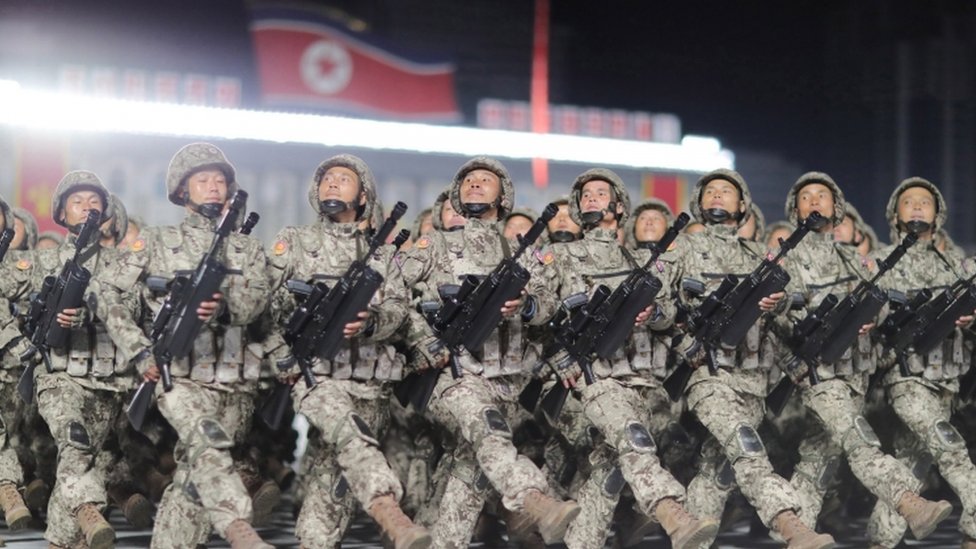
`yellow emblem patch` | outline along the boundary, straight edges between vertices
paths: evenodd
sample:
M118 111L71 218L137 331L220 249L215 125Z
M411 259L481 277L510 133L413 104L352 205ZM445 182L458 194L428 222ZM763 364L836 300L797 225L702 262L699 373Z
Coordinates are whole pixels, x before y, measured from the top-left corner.
M145 239L140 238L132 242L130 246L130 250L134 252L139 252L145 249Z
M282 240L278 240L275 244L273 248L273 253L276 255L282 255L287 251L288 247L287 243Z
M548 265L552 263L554 260L554 256L552 252L547 252L543 257L542 261L544 265Z
M16 267L20 270L27 270L31 265L30 261L26 259L21 259L16 263Z
M430 243L430 239L426 237L422 237L415 242L415 247L419 249L425 249L429 247Z

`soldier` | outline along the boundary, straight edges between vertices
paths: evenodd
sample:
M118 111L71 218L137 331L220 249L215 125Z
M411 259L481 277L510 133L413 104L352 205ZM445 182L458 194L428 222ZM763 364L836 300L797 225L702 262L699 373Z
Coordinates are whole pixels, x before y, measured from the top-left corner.
M966 369L966 354L961 330L971 325L974 313L970 312L957 319L955 332L927 355L920 355L911 348L904 359L909 375L903 375L899 366L892 366L893 357L883 355L888 370L883 378L889 404L910 433L910 444L902 459L923 479L933 464L959 497L963 507L959 527L964 536L962 548L976 549L976 472L962 436L951 423L952 401L959 389L959 378ZM947 220L947 204L936 186L921 177L912 177L901 182L891 195L886 209L893 245L899 243L909 231L919 235L919 242L911 247L885 280L885 285L910 295L928 287L935 295L961 277L970 277L974 271L973 263L938 250L934 238ZM871 517L868 530L875 548L897 546L907 525L890 506L878 502ZM877 257L885 257L890 250L891 246L877 252Z
M456 357L463 374L455 379L448 368L441 370L428 410L431 417L454 433L458 440L452 456L452 470L432 533L436 547L466 547L486 497L484 491L489 483L502 495L503 505L511 511L529 513L547 542L559 541L580 508L573 502L559 502L546 495L546 476L527 458L519 455L512 441L512 432L500 406L513 406L525 380L522 359L522 322L541 326L555 310L555 297L542 278L543 261L534 259L522 261L533 275L520 298L506 302L501 311L505 318L489 337L480 356L464 353ZM449 194L452 207L466 218L464 229L454 232L436 232L419 240L413 250L403 258L401 267L406 281L422 294L423 301L439 301L438 289L445 284L456 284L463 275L486 275L511 252L513 244L502 237L498 221L514 208L514 187L504 166L491 158L479 157L467 161L456 174ZM411 311L407 340L422 368L442 368L447 362L447 353L438 349L438 339L417 311Z
M308 387L304 381L295 382L300 373L289 367L296 413L302 413L324 438L320 455L305 455L313 461L314 483L308 487L295 532L304 547L338 547L353 515L350 498L342 498L348 489L398 549L418 549L430 546L430 534L403 514L398 503L403 494L402 486L378 447L377 436L381 436L388 420L392 381L402 379L404 360L389 343L406 317L409 300L408 291L395 267L391 268L393 249L385 246L375 257L362 258L369 244L356 224L371 217L377 203L375 181L365 162L353 155L338 155L319 164L309 186L309 201L320 217L314 225L284 228L277 236L270 260L276 286L288 279L307 281L340 278L352 262L363 259L385 278L382 286L356 321L346 324L343 331L346 341L333 361L316 358L309 365L318 384ZM295 307L295 300L281 288L274 299L273 316L283 325Z
M676 548L696 548L714 537L719 526L716 520L699 520L690 515L680 503L685 498L685 489L659 463L652 431L657 435L665 430L670 418L670 400L660 384L665 374L666 355L654 357L647 332L635 330L628 342L608 361L598 360L592 365L596 381L580 389L584 415L599 430L601 442L588 459L594 470L578 495L582 512L567 530L565 543L571 548L599 547L604 544L624 482L630 486L641 512L661 523ZM610 170L592 168L577 177L571 192L570 215L585 230L583 239L558 248L561 299L583 291L590 295L599 283L616 288L631 270L642 268L648 252L632 253L617 243L617 227L626 223L630 206L627 190L619 176ZM651 329L664 330L674 322L674 305L665 295L634 318L635 327L647 322ZM672 267L659 259L652 271L670 288ZM577 368L560 374L566 384L575 386L580 372Z
M45 535L52 547L71 547L81 537L90 548L106 548L114 546L114 532L100 512L107 502L105 488L109 464L103 449L123 406L123 399L133 384L128 362L119 358L98 314L89 300L90 305L58 311L56 321L62 328L70 330L66 347L49 349L50 374L46 367L34 370L38 408L57 444L58 452L56 480L48 508L48 526ZM78 234L91 210L99 214L102 225L112 224L113 213L108 192L94 173L74 170L63 177L54 193L52 209L55 222L69 230L69 236L59 248L36 251L33 255L33 285L37 289L45 276L57 276L65 263L74 258ZM81 243L83 250L78 257L79 264L97 276L113 261L114 245L105 245L99 230L88 243Z
M800 461L796 466L791 482L802 504L801 520L812 529L815 525L828 487L842 457L846 457L853 475L881 501L897 509L910 523L917 539L925 538L951 511L951 505L946 501L932 502L918 496L919 485L909 469L881 450L881 443L863 414L864 399L870 375L874 365L868 333L872 325L862 326L857 344L835 363L820 363L815 366L820 382L813 386L806 382L799 383L801 400L809 415L816 419L799 446ZM790 222L796 224L817 212L827 219L826 223L804 238L787 258L788 271L796 276L808 289L807 310L812 312L829 293L838 296L852 292L858 282L871 276L866 262L835 240L834 227L844 219L845 203L843 193L829 175L818 172L810 172L801 176L788 193L785 210ZM796 381L804 374L789 372Z
M64 240L64 235L57 231L50 230L39 233L37 243L35 247L37 249L55 248L61 245Z
M796 229L789 221L782 220L770 224L767 228L767 233L766 244L768 250L779 249L779 239L785 239Z
M154 527L152 547L192 547L206 542L213 527L233 548L270 549L251 527L252 503L240 478L234 471L230 448L243 440L253 408L253 397L263 351L249 339L245 327L258 318L268 304L270 293L266 259L261 245L255 238L231 233L217 255L228 271L220 291L194 311L204 324L187 358L171 361L172 390L166 392L160 382L156 387L157 408L179 436L178 467L174 481L165 491ZM169 279L179 272L194 269L213 242L215 225L238 188L234 169L220 150L209 143L192 143L179 150L169 164L166 179L168 200L186 210L180 226L145 228L140 236L121 256L116 267L97 280L99 309L121 353L146 381L159 381L160 371L151 348L153 344L138 322L154 316L166 297L150 290L145 279L152 274Z
M32 351L29 342L22 334L19 321L12 313L10 301L16 302L18 297L26 294L29 286L29 262L25 259L18 260L14 258L0 263L0 327L0 347L4 350L0 364L0 398L4 404L0 409L0 503L8 528L12 530L27 528L32 516L17 488L25 483L22 464L18 454L19 448L17 432L24 419L24 406L16 391L17 383L23 368L22 359ZM15 218L6 202L0 198L0 230L11 228Z
M539 216L536 212L528 208L520 208L515 210L506 216L503 233L505 238L514 241L518 235L525 235Z
M628 248L633 249L643 248L648 249L661 239L673 221L673 214L669 206L659 199L651 198L642 202L635 207L632 213L627 219L625 233L625 243Z
M704 366L704 357L694 349L680 351L689 357L689 364L696 368L685 391L688 408L712 435L705 445L699 472L688 488L688 509L696 515L703 517L719 517L734 482L757 512L761 520L788 542L788 548L825 548L834 546L830 535L818 534L802 523L797 515L800 510L798 497L787 481L774 472L761 439L756 429L763 417L763 398L766 394L768 369L773 356L759 353L764 320L760 320L749 331L740 346L733 349L719 348L715 350L717 373L713 376ZM702 175L696 186L690 208L695 217L704 224L704 231L680 237L675 246L676 263L682 270L683 276L703 282L713 290L728 273L746 276L764 257L762 246L738 237L737 231L744 223L751 199L746 182L736 171L720 169ZM782 291L761 299L759 306L768 315L783 315L789 303ZM682 304L687 307L697 304L704 296L695 297L676 286Z
M34 249L37 244L38 238L38 227L37 222L33 215L28 211L22 208L12 208L11 211L15 221L15 236L10 246L10 250L17 250L22 251Z
M858 253L861 257L865 257L880 247L877 236L872 228L866 224L861 216L851 203L847 202L845 205L845 216L843 221L834 227L834 233L835 239L844 244L848 244L855 247Z
M582 236L581 228L573 221L569 214L568 197L560 197L552 202L558 206L558 213L547 223L547 234L548 240L552 243L559 243L570 242L576 240Z

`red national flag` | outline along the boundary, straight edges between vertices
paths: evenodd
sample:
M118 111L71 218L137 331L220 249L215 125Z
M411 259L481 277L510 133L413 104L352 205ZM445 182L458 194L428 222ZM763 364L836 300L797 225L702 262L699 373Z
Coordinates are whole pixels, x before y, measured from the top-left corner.
M688 207L687 183L684 177L678 175L668 174L645 174L642 180L642 198L657 198L668 204L672 211L676 215Z
M263 101L267 105L292 106L316 106L392 118L452 121L460 118L454 91L454 66L447 62L420 61L395 54L376 45L375 40L364 33L355 33L310 13L293 10L269 8L254 10L251 28Z
M40 133L24 132L17 142L15 189L14 199L12 205L23 207L33 214L41 231L50 230L63 231L53 222L51 204L54 190L65 173L67 162L67 144L64 138Z

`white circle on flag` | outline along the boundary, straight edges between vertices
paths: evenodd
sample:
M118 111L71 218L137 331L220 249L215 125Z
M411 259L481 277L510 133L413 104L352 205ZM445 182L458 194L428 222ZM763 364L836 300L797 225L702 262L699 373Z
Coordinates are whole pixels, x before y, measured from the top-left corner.
M352 60L346 49L339 43L328 40L319 40L308 47L302 55L300 66L302 78L306 85L314 91L323 94L334 94L344 89L351 79L353 68Z

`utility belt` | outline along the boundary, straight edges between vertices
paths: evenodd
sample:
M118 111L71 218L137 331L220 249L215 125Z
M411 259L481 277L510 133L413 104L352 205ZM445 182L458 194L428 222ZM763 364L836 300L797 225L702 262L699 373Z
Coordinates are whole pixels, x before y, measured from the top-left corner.
M195 340L192 350L186 358L174 360L169 364L172 377L186 378L203 383L224 383L229 384L257 380L261 377L263 350L261 343L247 341L245 328L240 326L218 327L204 326Z
M334 359L330 361L315 359L312 363L312 372L317 375L327 376L333 379L344 380L351 379L365 381L373 379L381 381L398 381L402 379L405 363L405 357L397 352L392 345L378 345L371 343L362 343L358 338L344 343Z
M78 329L72 329L69 336L67 347L63 349L52 349L49 354L50 364L53 371L63 371L74 377L88 377L105 378L115 375L130 373L130 366L117 352L116 346L107 333L102 323L98 322Z

